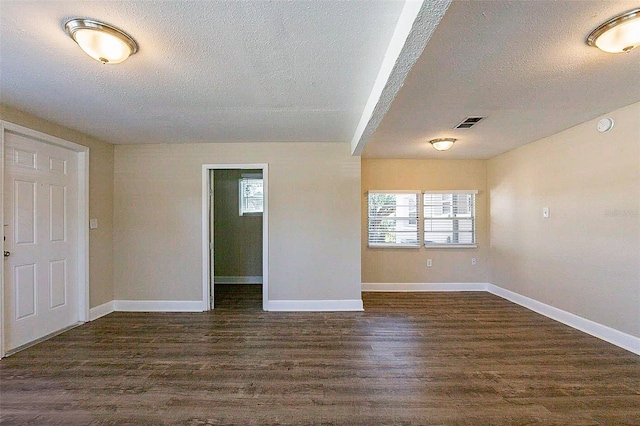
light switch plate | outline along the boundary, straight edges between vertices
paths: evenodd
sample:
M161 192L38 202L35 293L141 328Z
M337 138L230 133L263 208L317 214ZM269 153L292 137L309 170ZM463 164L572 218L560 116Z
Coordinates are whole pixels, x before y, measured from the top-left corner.
M98 220L96 219L90 219L89 223L89 227L90 229L94 229L98 228Z
M550 212L549 207L543 207L542 212L543 210L543 218L549 218L550 216Z

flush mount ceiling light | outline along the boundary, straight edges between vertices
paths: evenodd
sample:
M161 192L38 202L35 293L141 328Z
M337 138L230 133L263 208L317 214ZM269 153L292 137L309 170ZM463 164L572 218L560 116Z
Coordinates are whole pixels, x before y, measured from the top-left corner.
M615 53L628 52L640 45L640 8L638 8L617 16L602 24L590 33L587 39L587 44L598 48L609 53Z
M434 139L429 141L429 142L436 150L441 151L445 151L451 148L456 141L458 139L452 138L440 138L438 139Z
M125 61L130 55L135 54L138 50L138 46L134 39L123 31L108 24L88 19L72 19L65 23L64 28L66 32L82 49L86 53L93 58L105 64L116 64Z

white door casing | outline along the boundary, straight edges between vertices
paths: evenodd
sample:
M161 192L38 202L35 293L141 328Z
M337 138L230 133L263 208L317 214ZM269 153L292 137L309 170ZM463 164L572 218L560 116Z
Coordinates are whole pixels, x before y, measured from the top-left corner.
M87 319L88 299L88 235L86 230L87 212L87 181L88 149L7 123L2 123L3 154L3 220L4 250L12 253L3 263L2 355L22 346Z
M268 194L269 182L268 164L202 164L202 248L203 294L202 305L204 310L212 309L213 289L213 282L214 257L213 252L216 248L212 246L213 239L213 221L211 200L213 199L213 170L220 169L261 169L264 183L263 194L262 259L263 270L262 275L263 310L267 311L269 302L269 260L268 223Z

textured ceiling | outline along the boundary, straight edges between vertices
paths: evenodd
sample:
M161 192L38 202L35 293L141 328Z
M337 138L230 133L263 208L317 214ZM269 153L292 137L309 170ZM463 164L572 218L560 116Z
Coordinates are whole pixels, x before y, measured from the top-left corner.
M378 73L404 3L396 0L240 1L2 1L0 5L0 99L2 103L114 143L234 142L239 141L314 141L347 142L351 140ZM132 35L141 47L139 52L121 65L102 65L86 56L63 31L62 24L70 17L87 17L104 21L121 28Z
M585 44L585 40L592 29L615 15L638 6L637 1L564 1L454 1L450 6L363 153L365 157L392 158L414 158L485 159L558 132L623 106L640 101L640 48L626 54L609 55ZM455 137L460 139L449 152L438 152L428 144L428 140L440 137ZM489 116L473 128L466 130L453 130L466 116ZM640 117L638 123L638 137L640 141Z
M0 103L114 143L240 142L245 141L351 142L353 151L367 157L408 158L487 158L563 130L617 108L640 101L640 49L621 55L606 54L584 44L589 31L616 14L637 7L637 0L504 0L500 1L424 0L371 0L59 1L0 1ZM104 66L89 58L65 34L61 25L70 17L87 17L102 20L128 31L141 45L140 52L118 66ZM436 152L426 141L447 135L460 139L449 152ZM468 115L485 115L489 117L470 130L452 130Z

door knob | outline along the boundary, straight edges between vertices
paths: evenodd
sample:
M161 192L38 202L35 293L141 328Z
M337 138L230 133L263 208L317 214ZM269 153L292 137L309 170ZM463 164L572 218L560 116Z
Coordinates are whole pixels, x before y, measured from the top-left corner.
M11 254L9 251L4 251L4 257L9 257Z

